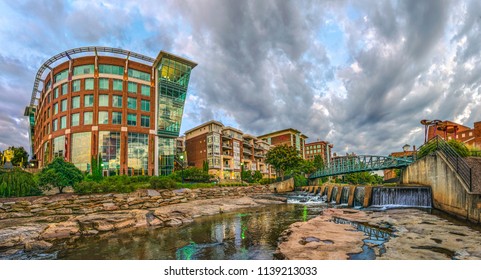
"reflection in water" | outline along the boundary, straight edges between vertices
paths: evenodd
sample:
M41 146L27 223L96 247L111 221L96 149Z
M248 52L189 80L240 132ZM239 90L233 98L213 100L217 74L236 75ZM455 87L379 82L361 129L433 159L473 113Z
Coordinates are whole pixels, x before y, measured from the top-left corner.
M322 208L318 206L282 204L247 210L243 213L231 213L196 219L194 223L176 228L147 228L122 231L107 235L97 237L81 238L75 242L67 249L62 249L56 252L59 259L181 259L185 260L206 259L272 259L272 255L277 247L277 240L281 232L285 230L291 224L298 221L306 221L318 215Z

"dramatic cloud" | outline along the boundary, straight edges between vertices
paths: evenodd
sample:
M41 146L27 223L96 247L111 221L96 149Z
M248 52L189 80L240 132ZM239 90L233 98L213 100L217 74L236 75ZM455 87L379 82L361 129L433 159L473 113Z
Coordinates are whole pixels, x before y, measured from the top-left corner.
M48 58L66 49L89 45L105 45L124 48L154 57L162 49L187 57L199 63L193 72L182 127L184 131L210 119L216 119L255 135L290 127L299 129L313 141L319 138L334 143L337 153L354 152L361 154L386 154L400 149L405 144L422 145L423 134L419 120L424 119L451 119L469 126L481 119L481 40L481 3L477 1L255 1L182 0L163 2L153 5L151 1L117 2L53 1L9 2L0 4L4 16L0 21L0 41L6 42L0 51L0 150L10 145L28 146L27 123L22 116L24 107L28 104L35 74L39 66Z

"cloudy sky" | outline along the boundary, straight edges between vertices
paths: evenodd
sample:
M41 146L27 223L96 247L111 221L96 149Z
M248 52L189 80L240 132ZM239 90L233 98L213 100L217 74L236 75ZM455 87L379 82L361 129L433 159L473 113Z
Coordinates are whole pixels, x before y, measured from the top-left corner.
M192 72L182 127L183 132L212 118L255 135L291 127L300 130L312 141L319 139L332 142L337 153L350 152L385 155L393 151L399 151L404 144L421 145L423 140L423 131L419 121L423 119L453 120L472 127L474 121L481 121L481 1L337 1L306 1L260 0L256 1L208 0L137 1L14 1L0 0L0 43L0 151L11 145L29 147L24 109L29 103L35 75L41 64L54 55L68 49L85 46L113 46L155 57L161 49L189 58L199 64Z

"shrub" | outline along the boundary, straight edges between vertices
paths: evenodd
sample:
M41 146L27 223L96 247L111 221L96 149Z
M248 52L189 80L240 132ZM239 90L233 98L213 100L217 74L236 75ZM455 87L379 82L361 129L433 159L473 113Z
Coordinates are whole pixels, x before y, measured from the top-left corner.
M3 171L0 172L0 197L18 197L40 195L43 193L38 187L33 175L20 169L15 169L9 172Z
M259 180L259 184L261 185L265 185L270 184L275 182L277 180L270 178L263 178Z
M184 179L184 181L191 182L209 182L209 181L211 177L208 173L201 169L195 167L191 167L183 170L178 170L168 176L169 178L174 180L178 182L182 182L182 175Z
M465 157L469 156L469 151L465 144L456 140L452 139L447 142L449 146L455 150L461 157Z
M61 157L56 157L52 162L42 169L39 175L39 186L44 189L48 190L52 188L58 188L59 192L62 193L63 189L68 186L72 186L76 183L82 181L84 177L82 173L73 163L67 162Z
M124 184L120 183L112 183L113 180L107 181L109 180L103 180L99 182L93 181L84 181L77 183L73 186L74 191L79 194L105 193L130 193L143 186L141 184L137 183ZM110 177L105 177L108 178Z
M150 187L154 189L173 189L177 187L177 185L175 181L168 177L157 177L155 176L150 178Z

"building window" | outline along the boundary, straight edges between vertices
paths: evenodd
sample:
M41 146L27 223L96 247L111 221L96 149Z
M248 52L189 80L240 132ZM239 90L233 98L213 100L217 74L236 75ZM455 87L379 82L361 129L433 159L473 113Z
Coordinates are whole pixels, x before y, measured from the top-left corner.
M108 124L108 111L99 111L98 116L98 124Z
M72 97L72 109L80 108L80 96L74 96L76 97Z
M76 114L72 114L71 117L71 127L74 126L78 126L79 124L80 118L80 114L78 113L74 113Z
M99 67L99 73L108 74L120 75L123 76L124 74L124 68L123 66L109 65L104 64L100 64Z
M128 82L128 92L131 93L137 93L137 83L132 82Z
M150 75L151 74L140 71L132 69L128 69L128 76L134 78L146 81L150 81Z
M91 125L93 122L93 112L84 112L84 116L83 123L85 125Z
M120 156L121 152L120 147L120 132L100 131L99 134L99 152L100 152L104 168L112 169L116 169L120 168Z
M469 132L469 136L472 136L474 134L471 132Z
M52 142L53 142L53 158L60 157L64 157L65 155L65 136L60 136L55 138L54 138Z
M58 127L58 119L54 119L56 120L53 120L52 125L52 131L57 131Z
M150 126L150 116L141 115L141 126L144 127L149 128Z
M84 98L84 107L91 107L93 106L94 96L91 94L87 95L85 95Z
M145 85L141 85L141 95L148 96L150 96L150 88L151 90L150 86Z
M124 90L123 89L123 82L122 80L114 79L113 82L113 90L120 91Z
M122 96L114 95L113 94L113 99L112 106L114 107L121 108L122 106Z
M94 79L92 78L87 78L89 79L85 79L85 90L93 90L94 88Z
M148 153L149 149L148 142L148 135L139 133L132 133L128 132L128 167L134 169L134 174L146 174L148 167Z
M55 87L54 90L54 99L58 98L59 94L59 92L58 87Z
M134 110L138 107L136 106L137 104L137 99L135 98L128 97L128 103L127 105L128 109L134 109Z
M135 114L128 114L127 117L127 125L132 126L136 126L137 122L137 115Z
M58 112L58 103L55 103L53 106L53 115L56 115Z
M102 95L99 95L99 106L108 106L109 102L109 96L104 94L100 94Z
M63 83L61 87L62 89L62 95L64 95L68 93L68 85L69 84L65 83L64 84Z
M122 122L122 113L120 112L112 112L112 124L121 124Z
M107 78L100 78L99 81L99 89L104 90L109 90L109 79Z
M61 101L61 112L63 112L67 110L67 99L65 99Z
M91 132L84 132L82 133L76 133L72 134L71 149L71 162L78 168L83 171L89 171L89 165L91 161Z
M94 72L94 65L92 64L88 65L86 65L78 66L74 67L73 71L73 75L75 76L78 75L93 74Z
M60 129L65 129L66 127L66 123L67 119L66 121L66 116L62 116L60 119Z
M465 138L465 133L462 133L462 138Z
M76 92L80 91L80 82L82 81L78 80L74 80L72 83L72 92Z
M143 111L150 112L150 101L146 100L141 100L141 110Z
M55 75L54 79L54 83L56 83L67 78L68 76L68 69L67 69Z

